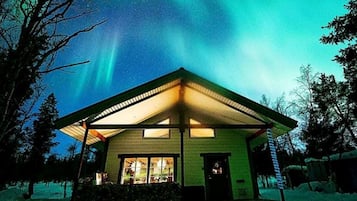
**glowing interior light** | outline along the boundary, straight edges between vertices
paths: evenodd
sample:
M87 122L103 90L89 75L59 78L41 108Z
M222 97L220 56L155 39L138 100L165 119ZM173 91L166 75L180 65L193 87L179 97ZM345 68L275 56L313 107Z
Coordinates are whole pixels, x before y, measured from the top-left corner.
M135 175L139 175L140 174L141 164L139 161L135 161L135 162L131 164L130 169L131 167L131 170L135 172Z
M157 164L157 165L159 168L160 169L164 169L166 166L166 160L160 159Z
M191 128L190 131L190 137L214 137L214 130L209 128ZM190 121L189 119L191 125L198 125L202 124L200 122L195 120L191 118Z

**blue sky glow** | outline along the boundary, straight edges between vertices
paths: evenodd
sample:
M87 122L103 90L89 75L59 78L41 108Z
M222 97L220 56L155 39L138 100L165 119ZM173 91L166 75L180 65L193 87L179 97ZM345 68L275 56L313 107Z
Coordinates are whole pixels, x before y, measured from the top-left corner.
M263 94L273 99L283 93L287 94L297 86L295 80L299 75L300 66L310 64L316 72L324 72L328 74L335 74L338 79L343 79L342 68L331 59L338 53L339 47L320 44L319 38L330 31L321 28L334 18L347 12L343 6L348 1L344 0L329 1L318 0L214 0L105 0L103 1L87 1L85 7L97 10L93 15L85 18L87 24L94 23L106 18L107 22L90 32L79 36L58 56L57 63L64 64L90 60L90 64L51 74L46 80L50 91L55 93L58 100L58 106L61 116L68 114L168 73L182 67L224 87L258 102ZM68 147L69 138L59 134L58 139L61 143L58 150ZM72 24L69 28L75 29L79 24Z

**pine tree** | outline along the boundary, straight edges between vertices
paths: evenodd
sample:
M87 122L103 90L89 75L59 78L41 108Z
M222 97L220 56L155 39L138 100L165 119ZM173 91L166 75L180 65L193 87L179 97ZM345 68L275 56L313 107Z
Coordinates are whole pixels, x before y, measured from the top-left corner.
M357 139L353 128L354 124L353 103L351 103L351 99L348 98L349 88L346 84L346 82L337 82L333 75L327 76L325 74L321 74L319 81L315 83L313 88L314 96L314 100L317 105L317 110L330 116L329 119L324 121L325 125L329 120L329 124L336 128L336 132L339 133L338 139L339 145L335 146L339 148L332 147L326 148L331 150L333 149L341 151L348 151L351 146L357 146Z
M39 1L29 0L13 1L15 0L0 0L0 99L0 160L8 162L0 167L0 189L2 189L13 174L9 173L16 168L12 161L16 160L16 155L18 151L18 147L23 145L19 139L24 125L28 123L33 113L33 107L37 100L37 93L42 87L42 83L41 78L48 73L56 70L74 66L89 62L85 61L58 66L54 66L57 52L65 48L70 41L82 33L90 31L103 22L88 26L86 24L73 30L63 29L73 22L90 13L87 7L80 7L80 2L72 0L43 0Z
M79 28L73 31L63 28L72 22L88 14L89 12L78 7L74 8L78 1L70 0L42 0L40 1L28 0L15 1L11 0L0 0L0 95L0 143L7 139L8 135L14 134L14 130L18 129L19 121L23 122L27 120L27 115L21 110L27 102L32 99L36 90L35 84L41 83L41 78L48 73L57 70L89 62L85 61L59 66L53 66L58 51L64 49L71 40L84 32L88 32L103 22L91 26Z
M354 117L357 120L357 0L351 0L345 6L348 11L348 13L342 16L337 17L326 26L322 28L333 29L330 33L321 37L321 42L325 44L343 44L347 46L339 51L339 54L335 56L334 60L342 65L344 72L344 76L346 80L346 86L348 87L347 94L346 94L352 104Z
M41 178L41 172L44 166L46 154L50 153L50 149L58 143L53 142L56 135L54 131L55 129L55 122L58 117L58 112L56 108L56 100L54 94L50 94L40 107L39 112L37 118L33 123L33 132L31 133L30 140L31 147L29 157L29 169L31 173L30 178L29 187L29 191L28 193L30 197L33 193L33 186L36 181Z

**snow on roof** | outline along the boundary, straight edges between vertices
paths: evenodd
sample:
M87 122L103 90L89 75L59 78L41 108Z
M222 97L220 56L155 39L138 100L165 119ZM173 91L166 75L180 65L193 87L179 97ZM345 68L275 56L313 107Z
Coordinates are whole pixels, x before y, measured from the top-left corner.
M321 159L311 158L308 158L304 159L305 164L306 163L317 162L324 162L328 160L323 158Z
M335 161L333 160L348 159L352 159L357 158L357 150L352 150L354 151L339 153L330 155L330 160ZM324 156L323 159L328 160L327 156Z
M306 163L317 162L325 162L329 160L330 157L331 162L332 161L339 160L353 159L357 158L357 150L353 150L353 151L346 152L333 154L329 156L329 159L327 156L325 156L320 159L312 158L308 158L304 159L305 164Z
M282 170L284 171L293 170L307 170L307 167L306 166L298 165L290 165L286 167Z

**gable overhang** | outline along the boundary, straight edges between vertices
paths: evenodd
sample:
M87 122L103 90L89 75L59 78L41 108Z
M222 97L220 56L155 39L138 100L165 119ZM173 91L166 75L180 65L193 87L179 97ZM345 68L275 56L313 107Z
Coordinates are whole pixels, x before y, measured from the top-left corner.
M137 87L78 111L61 118L56 122L57 128L66 134L78 140L83 141L84 133L88 129L87 145L93 144L99 141L103 141L128 129L172 128L203 128L226 129L239 129L244 130L253 147L264 141L264 136L260 133L268 128L272 128L275 137L283 134L291 130L296 127L297 123L296 121L235 93L181 68L171 73ZM161 113L176 107L180 101L187 110L198 111L202 114L213 117L217 121L205 122L199 125L179 124L148 124L142 123L147 120Z

